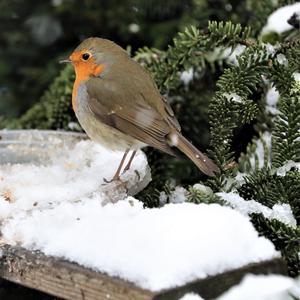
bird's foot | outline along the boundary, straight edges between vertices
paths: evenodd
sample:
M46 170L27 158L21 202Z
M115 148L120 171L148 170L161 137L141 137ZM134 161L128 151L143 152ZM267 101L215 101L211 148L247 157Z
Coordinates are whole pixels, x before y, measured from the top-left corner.
M131 168L125 167L122 173L122 175L127 172L127 171Z

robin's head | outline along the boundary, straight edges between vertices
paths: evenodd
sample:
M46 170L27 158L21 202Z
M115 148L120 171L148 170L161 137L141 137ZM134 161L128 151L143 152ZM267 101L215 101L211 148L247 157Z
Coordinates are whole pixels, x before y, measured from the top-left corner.
M126 51L117 45L113 42L105 39L97 38L88 38L81 43L74 51L70 56L68 61L74 65L77 78L85 79L93 76L98 76L104 72L108 68L120 57L127 55Z

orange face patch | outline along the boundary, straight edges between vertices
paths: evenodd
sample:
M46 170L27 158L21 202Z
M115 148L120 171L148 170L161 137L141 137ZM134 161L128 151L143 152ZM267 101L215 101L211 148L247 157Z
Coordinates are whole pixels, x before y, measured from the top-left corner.
M105 68L104 64L97 65L93 56L86 50L81 50L83 51L79 51L73 52L70 58L73 64L75 69L76 77L73 88L72 99L72 104L74 111L76 108L76 102L77 90L80 84L84 81L93 76L97 76L103 72ZM83 54L86 54L84 53L89 53L90 55L89 59L85 60L83 58Z

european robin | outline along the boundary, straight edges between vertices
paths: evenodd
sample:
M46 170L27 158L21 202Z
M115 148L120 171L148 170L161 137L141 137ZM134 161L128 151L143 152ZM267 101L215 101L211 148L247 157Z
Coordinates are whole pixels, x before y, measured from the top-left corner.
M132 150L131 156L123 172L128 170L138 149L145 146L151 146L169 154L174 155L173 145L190 158L201 171L210 176L219 171L218 167L205 155L194 146L180 133L181 129L170 105L161 95L154 81L146 70L131 58L125 50L110 40L99 38L88 38L77 47L67 60L61 62L71 62L75 69L76 77L73 88L72 99L72 106L81 126L92 140L101 144L112 150L124 151L124 155L112 180L118 180L127 155Z

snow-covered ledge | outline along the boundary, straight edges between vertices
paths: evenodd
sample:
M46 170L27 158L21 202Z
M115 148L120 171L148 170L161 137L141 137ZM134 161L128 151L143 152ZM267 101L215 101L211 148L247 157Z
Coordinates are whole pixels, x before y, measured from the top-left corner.
M122 178L125 184L115 184L103 185L103 177L110 179L123 153L112 153L89 141L83 140L81 135L68 136L62 133L57 137L55 133L32 132L0 132L2 139L0 143L0 175L0 220L2 259L0 259L0 272L4 278L30 286L67 299L101 299L105 293L107 298L130 299L159 299L158 295L174 295L164 299L177 299L187 291L211 288L207 291L214 297L241 279L243 275L249 271L259 273L284 273L285 269L278 253L271 242L258 235L248 218L235 210L217 205L183 203L179 204L169 204L157 209L146 209L141 202L129 195L128 190L132 195L146 185L150 179L149 169L145 155L140 151L130 171L126 172ZM22 164L15 163L26 159ZM7 164L10 159L14 164ZM221 279L222 285L217 287Z

